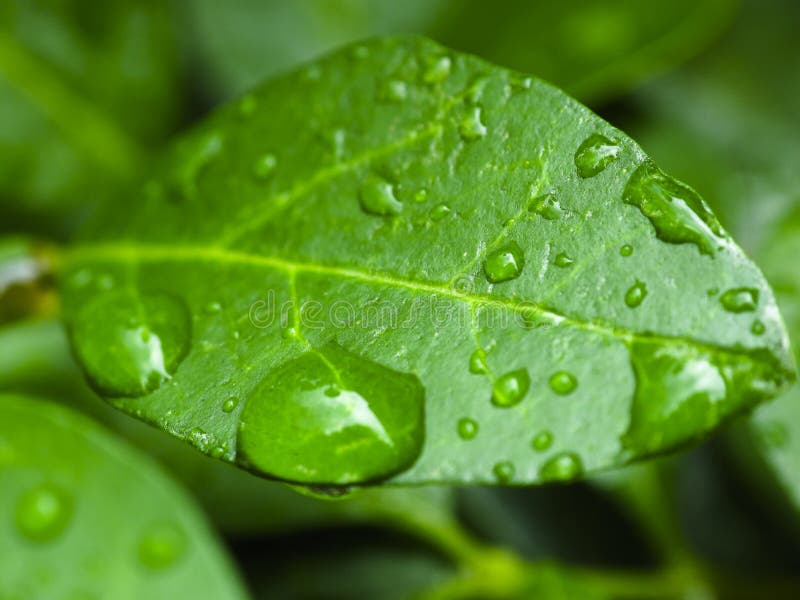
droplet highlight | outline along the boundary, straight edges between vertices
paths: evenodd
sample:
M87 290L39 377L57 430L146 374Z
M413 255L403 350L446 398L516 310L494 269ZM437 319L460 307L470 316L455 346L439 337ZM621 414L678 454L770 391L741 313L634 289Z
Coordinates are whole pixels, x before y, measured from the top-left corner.
M532 440L531 445L534 450L538 452L543 452L547 450L551 447L553 440L553 436L551 432L546 430L543 430L535 435Z
M758 302L758 290L754 288L739 287L730 289L724 292L720 297L720 303L727 312L737 313L752 312L756 310Z
M471 440L477 435L479 427L477 422L474 420L466 417L459 420L457 426L457 431L460 438L464 440Z
M450 208L447 204L441 203L432 208L430 212L430 217L432 221L437 222L442 220L448 216L451 212Z
M527 393L530 386L530 377L526 369L519 369L514 371L507 373L497 379L494 383L492 396L491 400L493 405L502 408L507 408L512 407L520 403Z
M633 248L630 244L626 244L620 247L620 255L624 257L628 257L632 255L633 251Z
M472 352L469 362L469 371L473 374L484 374L488 372L488 368L486 360L487 356L486 351L480 348L478 348Z
M546 482L566 482L573 481L582 475L583 471L583 466L579 455L573 452L561 452L548 459L542 466L539 471L539 475L540 479Z
M497 481L502 484L506 484L512 480L515 473L515 468L512 462L508 461L501 461L494 465L493 469L493 473Z
M257 159L253 167L253 175L260 180L265 180L271 177L277 165L277 158L272 154L264 154Z
M578 175L582 178L589 178L595 176L604 170L613 162L617 159L621 150L618 143L600 134L593 134L586 139L578 148L574 156L574 161Z
M630 308L635 308L641 305L648 293L644 282L637 280L626 292L624 299L626 305Z
M524 253L518 244L512 241L493 251L488 255L484 262L484 272L489 282L494 283L498 283L514 279L520 276L524 267Z
M361 207L368 213L379 216L394 216L398 215L402 212L403 204L396 199L392 185L382 178L376 175L371 175L366 178L361 187L360 194L360 199Z
M571 394L577 387L578 383L576 377L567 371L558 371L549 377L549 384L552 390L558 394L563 395Z

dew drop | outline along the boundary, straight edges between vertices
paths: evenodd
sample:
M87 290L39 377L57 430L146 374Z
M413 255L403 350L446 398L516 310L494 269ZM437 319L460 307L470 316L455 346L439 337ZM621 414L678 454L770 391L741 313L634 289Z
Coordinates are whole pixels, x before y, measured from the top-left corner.
M430 217L432 221L441 221L451 213L451 210L449 206L443 203L441 203L432 208L430 212Z
M555 195L550 193L537 197L531 205L531 211L539 215L548 220L557 220L563 215L564 211Z
M426 189L422 188L422 189L417 190L413 197L414 201L418 203L422 203L426 201L428 196L428 193Z
M465 440L471 440L477 435L479 427L477 422L475 420L465 417L458 420L457 430L459 437Z
M49 483L45 483L37 486L22 495L17 502L15 516L15 523L18 530L25 538L35 542L45 542L57 538L66 528L71 518L73 510L73 502L71 496L61 488Z
M390 102L397 102L395 103L403 102L407 97L408 91L406 82L399 80L389 80L384 85L380 94L381 98Z
M512 480L515 472L515 469L513 463L509 461L501 461L494 465L493 470L493 474L499 483L504 484Z
M638 280L627 290L624 299L625 303L628 307L633 308L639 307L646 297L648 292L647 291L645 283Z
M475 106L468 115L461 120L459 127L460 134L464 139L469 141L481 138L485 136L487 132L487 128L481 121L481 110L479 107Z
M449 57L444 56L439 58L428 67L423 76L423 80L428 84L439 83L445 80L449 75L451 70L452 62Z
M186 440L203 453L209 453L216 444L217 440L215 436L198 427L193 427L188 433Z
M539 471L539 475L541 480L549 482L566 482L574 480L582 475L583 471L582 461L577 453L571 452L561 452L548 459L542 466Z
M524 254L520 246L513 241L491 252L484 261L484 271L487 278L491 283L498 283L514 279L520 276L524 267Z
M409 467L417 458L424 442L424 388L416 376L398 372L353 354L332 343L317 350L311 350L273 370L251 393L241 414L238 449L245 465L266 475L300 483L325 483L343 485L364 482L388 476ZM334 396L327 392L334 387L340 392Z
M265 180L271 177L277 165L277 158L272 154L267 153L259 157L255 162L253 169L253 175L258 179Z
M475 374L484 374L488 372L488 368L486 360L486 351L480 348L478 348L472 352L469 362L469 372Z
M528 391L530 386L530 378L526 369L519 369L503 375L494 382L492 396L491 400L494 405L501 408L506 408L515 406L522 400Z
M553 436L551 432L546 430L543 430L535 435L532 440L531 444L533 449L539 452L543 452L550 448L553 440Z
M298 333L297 329L293 326L288 326L281 329L281 335L283 339L294 339L298 337Z
M632 255L633 251L633 247L628 244L626 244L620 247L620 255L624 257L628 257Z
M191 338L191 323L188 311L183 302L174 297L163 294L137 294L132 291L119 291L95 296L81 308L69 328L76 355L94 388L106 397L136 397L148 394L170 379L189 350Z
M578 382L574 375L566 371L558 371L549 377L549 384L552 390L558 394L563 395L567 395L573 392L577 388Z
M723 233L721 227L704 202L694 190L663 173L652 161L646 161L639 166L629 179L623 194L623 199L625 203L638 207L642 214L649 219L655 230L656 236L664 242L676 244L690 243L696 246L701 253L711 255L721 244Z
M765 334L765 326L763 322L759 320L755 320L752 324L751 328L751 332L755 335L759 336Z
M554 260L555 265L560 268L568 268L574 264L574 260L569 255L564 252L560 252L562 253L557 254Z
M230 397L223 402L222 407L223 412L227 413L231 413L237 407L239 402L237 397Z
M725 310L729 312L736 313L751 312L755 311L758 303L758 290L753 288L739 287L741 288L733 288L726 291L720 296L720 302Z
M156 523L145 530L138 543L138 557L141 564L145 567L152 570L162 570L175 564L184 554L187 546L187 538L182 529L172 523Z
M586 139L578 148L574 156L574 160L578 175L582 178L590 178L600 173L610 164L616 160L619 154L620 150L618 143L600 134L593 134Z
M402 204L395 198L393 187L390 183L378 176L373 174L368 176L362 184L360 192L360 200L362 209L371 214L381 216L392 216L400 214L402 210Z
M221 308L221 304L218 302L210 302L204 307L204 311L208 314L214 314L220 312Z

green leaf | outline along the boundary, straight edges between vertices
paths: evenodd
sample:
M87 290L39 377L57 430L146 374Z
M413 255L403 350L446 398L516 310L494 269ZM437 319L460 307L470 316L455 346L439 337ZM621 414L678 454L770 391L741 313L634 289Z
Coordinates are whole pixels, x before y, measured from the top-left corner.
M696 54L728 24L738 3L733 0L682 0L654 5L633 0L581 0L568 3L516 1L489 4L478 0L431 0L397 3L390 0L372 1L357 0L335 5L323 1L289 3L272 0L239 0L222 4L209 0L192 0L190 4L198 55L208 64L222 95L239 94L260 81L337 46L370 36L404 32L422 33L456 49L476 54L501 65L537 74L585 101L599 102L628 91L645 78L677 64Z
M553 87L417 38L389 38L345 49L266 85L221 110L177 143L124 220L113 210L86 231L79 245L64 256L61 276L65 316L76 355L94 386L117 407L188 441L204 452L266 476L309 484L459 482L516 484L568 479L673 448L707 434L719 423L777 393L794 374L785 333L765 279L724 232L696 192L660 171L629 138ZM387 84L402 83L404 98L383 96Z
M5 598L60 597L75 595L122 598L191 596L202 598L245 598L245 592L215 537L188 497L147 459L111 437L93 422L61 407L23 396L1 395L0 404L0 513L5 515L0 524L0 553L4 557L0 569L0 595Z
M143 148L160 140L173 128L181 96L178 86L179 54L169 10L158 1L111 0L99 6L75 0L56 2L12 0L0 6L0 144L0 158L4 165L0 180L0 218L3 230L34 230L64 236L88 210L106 196L107 190L138 173L144 154Z

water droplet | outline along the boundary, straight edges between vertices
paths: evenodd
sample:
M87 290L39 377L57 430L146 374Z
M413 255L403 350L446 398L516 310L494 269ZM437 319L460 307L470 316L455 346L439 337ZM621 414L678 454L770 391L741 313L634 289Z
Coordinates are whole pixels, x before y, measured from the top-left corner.
M222 407L223 412L227 413L231 413L238 405L239 400L235 397L230 397L223 402Z
M646 283L637 280L626 292L624 299L626 305L631 308L639 307L647 295Z
M298 333L297 329L293 326L288 326L281 329L281 335L283 339L293 339L298 337Z
M557 254L554 260L555 265L560 268L568 268L574 264L574 260L569 255L564 252L560 252L562 253Z
M488 369L486 361L486 351L480 348L478 348L472 352L469 362L469 371L474 374L484 374L488 372Z
M720 244L723 233L717 220L700 197L694 190L663 173L652 161L646 161L639 166L629 180L623 194L623 199L625 203L638 207L642 214L648 218L653 226L657 237L664 242L676 244L690 243L695 245L701 253L711 255Z
M548 459L542 466L539 471L539 476L541 480L549 482L554 482L558 481L563 482L572 481L579 477L583 472L582 462L579 456L573 452L561 452Z
M271 176L275 169L278 161L274 155L269 153L261 156L255 162L253 169L253 173L256 178L262 180L268 179Z
M477 422L475 420L468 418L461 418L458 422L457 430L460 437L465 440L471 440L477 435L479 427Z
M403 102L407 97L408 91L406 82L399 80L388 80L383 87L380 95L382 99L392 102Z
M420 203L424 203L427 199L428 193L426 189L422 188L423 189L420 189L415 193L413 198L415 202Z
M752 324L751 328L751 332L755 335L759 336L765 334L765 327L764 323L759 320L755 320Z
M548 220L557 220L563 215L564 211L555 195L551 193L549 194L545 194L535 199L531 206L531 211L539 215Z
M437 59L428 67L423 76L423 80L427 83L439 83L445 80L449 75L451 70L452 62L449 57L444 56Z
M183 530L176 525L169 523L157 523L147 528L141 537L138 546L138 556L140 563L148 569L161 570L169 567L177 562L184 554L187 544L187 539Z
M461 120L459 127L460 134L465 139L469 141L481 138L485 136L487 132L487 128L481 121L481 109L476 106L471 108L471 112Z
M126 290L97 295L82 307L69 327L76 355L94 388L106 397L137 397L152 392L173 375L189 349L191 337L191 323L188 311L183 302L174 297L162 294L137 294L133 291Z
M204 453L209 453L213 447L217 444L217 438L212 434L208 433L200 427L193 427L188 433L186 439L191 444L200 451Z
M493 469L493 473L498 482L502 484L508 483L513 478L515 471L514 465L509 461L501 461L494 465Z
M524 267L524 253L520 247L516 242L512 241L493 251L488 255L484 262L484 271L488 280L492 283L498 283L514 279L520 276Z
M22 495L17 502L15 516L15 523L18 530L25 538L35 542L43 542L52 540L59 536L65 529L69 522L73 511L73 502L71 496L61 488L49 483L42 483Z
M440 221L446 217L452 212L449 206L443 203L441 203L432 208L430 212L430 217L432 221Z
M544 430L535 435L533 439L531 444L534 450L538 452L542 452L548 450L552 444L553 438L552 432Z
M628 257L632 255L633 251L633 247L628 244L626 244L620 247L620 254L624 257Z
M575 154L574 159L578 175L582 178L590 178L600 173L610 164L616 160L621 150L618 143L600 134L593 134L588 137L578 148Z
M222 308L220 302L210 302L204 307L204 311L208 314L214 314L219 312Z
M394 194L393 187L390 183L376 175L369 175L362 184L360 194L361 207L368 213L380 216L391 216L400 214L402 210L402 204L395 198Z
M329 344L320 349L309 351L273 370L252 392L242 412L238 443L239 454L247 466L270 476L291 481L338 484L360 483L388 476L409 467L419 455L424 439L424 389L416 376L398 372L353 354L335 344ZM333 387L340 391L335 397L326 392Z
M577 380L574 375L566 371L559 371L550 376L549 383L552 390L558 394L565 395L572 393L576 388L578 384Z
M520 402L528 392L530 385L530 378L526 369L519 369L505 374L496 380L493 385L492 402L496 407L506 408L514 406Z
M196 196L198 189L198 181L203 173L221 152L223 145L223 138L218 132L210 132L197 142L188 147L184 147L181 160L174 179L170 186L174 190L169 196L177 200L190 199Z
M739 288L733 288L726 291L720 296L720 302L726 311L735 313L750 312L755 311L758 303L758 289L741 287Z

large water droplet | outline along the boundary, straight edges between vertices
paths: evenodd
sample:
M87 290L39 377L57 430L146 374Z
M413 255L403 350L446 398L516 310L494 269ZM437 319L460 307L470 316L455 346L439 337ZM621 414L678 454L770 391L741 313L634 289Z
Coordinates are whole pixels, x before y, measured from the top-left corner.
M153 570L162 570L176 563L182 556L186 550L187 542L186 536L182 529L171 523L156 523L146 529L140 539L138 546L138 556L142 565Z
M522 400L528 391L530 386L530 378L526 369L519 369L514 371L507 373L497 379L493 384L492 402L496 407L506 408L514 406Z
M474 420L466 417L459 419L457 427L458 435L465 440L471 440L477 435L479 427L477 422Z
M753 288L739 287L741 288L733 288L726 291L720 296L720 302L726 311L736 313L751 312L755 311L758 303L758 290Z
M484 261L484 271L487 278L491 283L497 283L515 279L521 274L524 267L524 254L517 242L512 241L491 252Z
M469 371L474 374L484 374L488 372L488 369L486 361L486 351L480 348L478 348L472 352L469 362Z
M580 476L583 472L582 462L579 456L573 452L561 452L548 459L542 466L539 472L539 476L543 481L552 482L565 482L574 480Z
M723 232L717 220L700 197L694 190L663 173L652 161L646 161L639 166L629 179L623 194L623 201L637 207L651 222L659 239L666 242L675 244L692 243L704 254L712 254L720 245Z
M531 442L532 448L538 452L542 452L548 450L552 444L553 438L552 433L547 430L543 430L535 435Z
M514 475L515 471L513 463L509 461L501 461L494 465L493 469L493 473L499 483L505 484L511 481Z
M69 522L73 511L73 502L71 496L65 491L59 487L50 483L45 483L35 487L22 495L17 502L15 516L15 523L18 530L24 537L35 542L43 542L52 540L59 536L65 529Z
M481 110L479 107L475 106L468 115L461 120L459 127L459 131L462 137L467 140L473 140L481 138L485 136L487 132L487 127L481 122Z
M574 160L578 175L583 178L593 177L601 172L610 164L617 159L621 149L616 142L600 134L593 134L586 139L578 148L574 156Z
M367 212L375 215L384 216L391 216L400 214L403 207L402 203L397 200L394 195L393 187L390 183L378 176L373 174L368 176L362 184L360 194L360 200L362 208Z
M162 294L139 294L126 290L97 295L83 306L69 326L75 352L92 385L103 395L111 397L137 397L152 392L173 375L190 348L191 326L188 311L181 300Z
M565 395L572 393L576 388L578 384L577 380L574 375L566 371L558 371L550 377L549 382L551 389L558 394Z
M248 466L273 477L303 483L351 484L382 478L409 467L420 453L424 439L424 389L416 376L398 372L355 355L333 343L318 350L310 351L273 370L252 392L242 412L238 444L240 454Z
M639 307L647 295L646 283L637 280L626 292L624 299L626 305L631 308Z
M555 220L561 217L564 212L557 197L551 193L540 196L534 200L531 206L531 211L549 220Z

